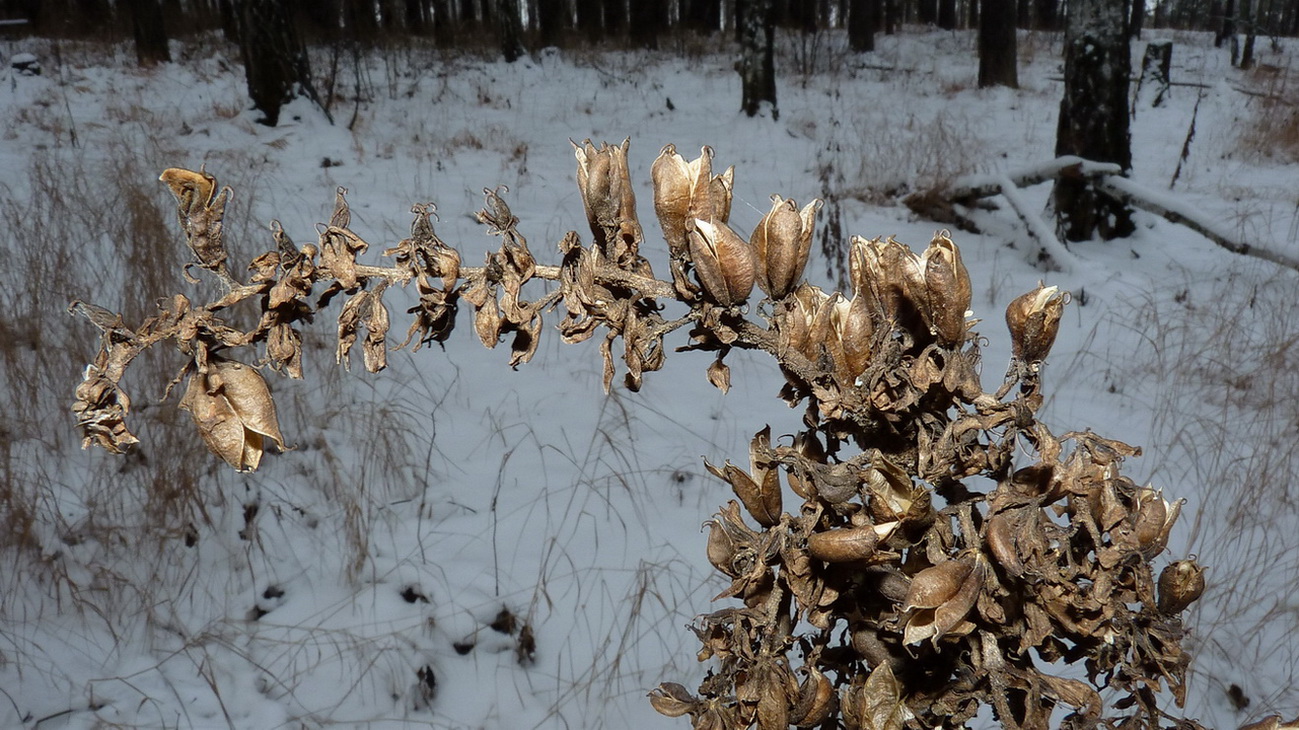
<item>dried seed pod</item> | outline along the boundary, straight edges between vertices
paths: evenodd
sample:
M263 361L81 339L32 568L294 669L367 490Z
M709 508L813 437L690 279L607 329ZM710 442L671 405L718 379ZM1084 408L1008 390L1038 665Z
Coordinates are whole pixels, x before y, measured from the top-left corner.
M904 630L904 644L914 644L930 638L935 642L943 636L953 632L974 606L981 591L986 575L987 564L980 553L968 554L962 557L952 559L926 569L914 576L906 599L903 604L903 610L913 612Z
M843 689L840 705L844 723L848 727L863 730L901 730L909 714L901 695L902 689L894 674L891 663L886 661L878 664L865 679L859 674L853 677L852 683Z
M842 346L845 381L851 383L864 372L870 359L873 325L866 298L858 294L849 301L846 311L842 313L838 326L838 335Z
M262 376L250 366L234 361L213 359L209 364L207 373L196 373L191 376L179 406L190 413L208 449L239 471L253 472L258 468L264 448L264 438L270 438L281 451L286 448L279 426L274 402Z
M1179 614L1200 597L1205 589L1204 569L1192 558L1176 561L1163 569L1159 577L1157 604L1159 611L1167 615Z
M698 711L703 703L697 698L690 694L686 688L678 683L664 682L648 694L652 707L659 713L672 718L679 717L693 711Z
M813 727L822 723L834 711L837 695L830 679L814 666L809 664L803 668L807 675L799 686L798 697L790 711L789 723L797 727Z
M1015 534L1018 526L1015 519L1010 512L998 512L990 517L986 524L985 543L993 557L1006 571L1010 576L1019 577L1024 574L1025 568L1019 557L1018 550L1015 544Z
M708 211L711 211L712 220L725 223L729 223L729 215L732 204L735 167L731 165L721 175L712 175L709 179L708 191L709 205Z
M791 293L801 280L809 254L814 230L815 214L824 203L816 198L799 212L794 201L773 194L771 209L760 221L751 238L758 264L758 285L773 300L779 300Z
M705 294L717 304L728 307L742 303L752 291L756 274L756 266L752 247L723 222L712 223L696 218L692 229L687 234L691 258Z
M193 215L210 204L216 193L216 178L204 171L197 172L180 168L168 168L161 173L159 179L169 187L173 194L177 198L179 213L186 216Z
M1182 501L1170 502L1163 498L1161 491L1157 491L1150 487L1143 487L1137 492L1135 509L1132 518L1133 535L1139 548L1147 559L1155 557L1166 546L1169 534L1180 513Z
M810 534L807 539L808 551L815 558L828 562L850 562L868 559L874 552L880 540L887 539L897 527L897 521L869 527L836 528Z
M704 524L709 530L706 552L709 561L717 570L733 578L738 576L738 572L733 568L733 561L738 552L738 548L734 541L718 520L708 520Z
M1042 361L1050 351L1057 334L1061 317L1068 295L1060 292L1056 286L1047 287L1040 282L1038 288L1015 299L1007 308L1006 319L1011 336L1013 356L1021 362L1030 364Z
M711 160L714 152L708 147L702 148L700 156L689 163L678 153L674 145L667 144L651 166L651 176L654 188L654 206L665 238L673 255L678 257L686 255L688 249L687 234L688 222L696 217L726 221L726 216L716 217L716 208L724 208L728 215L730 205L729 184L734 172L730 170L725 182L718 182L720 196L723 189L725 200L714 206L711 201ZM691 203L697 197L706 198L708 202Z
M919 258L905 245L891 237L883 242L874 244L875 256L866 260L872 267L872 278L878 277L878 287L881 306L886 320L896 327L915 332L923 323L922 312L927 309L923 272Z
M747 510L759 524L765 527L773 526L779 522L782 507L779 483L779 474L775 469L764 471L761 484L743 470L727 461L723 467L719 468L705 461L705 468L715 476L728 482Z
M870 240L857 236L853 236L849 247L849 273L854 295L862 297L865 301L865 305L876 327L891 326L892 317L885 310L885 273L880 257L880 250L883 245L879 238Z
M830 297L818 287L803 282L794 292L779 322L780 336L783 345L798 352L808 359L814 361L818 358L821 341L816 338L814 330L820 311Z
M933 239L921 258L928 303L927 317L932 331L942 345L957 346L964 341L966 330L966 318L971 302L971 287L968 273L962 261L959 250L946 231L941 231Z

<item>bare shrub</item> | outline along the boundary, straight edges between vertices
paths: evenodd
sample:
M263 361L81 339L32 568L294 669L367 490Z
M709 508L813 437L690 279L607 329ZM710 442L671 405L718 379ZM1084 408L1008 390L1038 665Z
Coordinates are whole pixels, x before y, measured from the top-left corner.
M223 222L231 192L205 171L165 170L192 257L186 268L217 285L205 298L172 295L134 328L113 312L85 306L76 310L104 333L73 406L86 444L121 452L136 444L122 375L140 354L163 342L180 350L186 405L208 449L239 470L253 472L280 431L269 392L253 363L302 379L305 326L337 299L335 360L379 372L388 364L391 296L411 283L419 298L399 349L448 341L461 303L473 309L473 333L489 349L508 340L510 366L523 366L535 356L548 312L561 309L560 336L573 344L602 334L603 385L609 392L618 374L631 391L665 363L667 335L688 327L688 349L713 354L705 377L723 392L731 387L731 350L764 351L778 360L786 381L780 397L805 409L800 431L780 437L764 426L751 440L748 466L704 464L736 494L708 523L707 560L730 584L717 598L741 602L698 617L691 627L713 667L695 691L668 681L649 694L654 708L668 716L690 715L696 728L827 726L897 730L961 725L986 706L1006 728L1046 728L1059 707L1067 726L1199 727L1165 709L1186 697L1183 612L1201 596L1205 575L1193 558L1175 561L1155 576L1154 561L1164 551L1182 505L1121 475L1121 464L1141 450L1087 431L1055 435L1036 415L1043 401L1041 364L1051 351L1068 294L1042 284L1014 300L1005 314L1014 358L997 392L984 392L977 374L980 337L967 317L973 293L958 247L944 230L919 254L894 239L852 239L848 267L851 293L827 293L802 281L820 200L801 206L778 195L748 240L729 225L735 170L714 174L711 148L689 162L667 145L652 166L655 209L669 247L669 279L657 279L640 250L643 238L627 162L629 145L574 144L578 182L593 243L570 231L559 244L558 266L536 260L500 188L486 190L478 219L502 244L474 267L434 232L432 204L415 204L410 236L383 251L391 265L365 263L371 244L351 228L351 210L342 188L316 242L298 245L274 224L272 241L241 275L230 254ZM535 649L526 614L502 633L517 634L516 656L526 663ZM370 529L354 501L343 521L349 535ZM941 147L955 137L940 118L932 132ZM1064 665L1081 665L1087 681L1059 675ZM536 280L555 286L529 300ZM239 316L236 305L256 305L256 316ZM748 309L756 285L767 297Z

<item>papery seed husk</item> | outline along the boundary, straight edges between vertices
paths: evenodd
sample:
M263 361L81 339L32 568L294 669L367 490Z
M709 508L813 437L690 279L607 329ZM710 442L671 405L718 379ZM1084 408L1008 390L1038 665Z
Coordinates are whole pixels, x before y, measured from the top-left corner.
M791 709L789 720L791 724L797 727L813 727L822 723L834 709L837 696L832 683L826 675L810 664L805 667L807 674L800 686L797 701Z
M918 258L903 244L891 238L876 246L877 256L872 260L868 259L874 275L878 277L881 305L885 318L894 324L906 328L913 327L922 310L912 289L913 282L924 282L920 272ZM918 295L924 296L923 289Z
M649 693L650 703L656 711L668 717L680 717L699 707L700 701L696 698L683 686L677 683L664 682Z
M917 608L936 608L955 596L974 567L974 561L967 559L953 559L922 570L913 577L902 610L909 610Z
M699 157L689 162L690 179L690 198L687 213L687 230L690 226L689 221L693 219L702 219L714 222L716 210L712 200L712 172L711 163L714 156L714 152L711 147L705 146L701 148Z
M499 342L502 320L496 301L494 299L475 309L474 322L475 331L483 345L491 350Z
M724 223L728 223L732 204L734 175L735 169L733 165L727 168L722 174L711 176L709 187L709 195L713 220Z
M730 368L720 358L715 360L708 366L706 374L708 382L718 389L723 393L727 393L731 387L730 372Z
M987 523L985 537L985 543L993 557L1011 576L1018 577L1024 575L1024 566L1019 557L1015 542L1016 525L1007 512L1000 512L992 516Z
M201 437L208 449L238 471L246 471L244 447L246 431L230 403L221 395L208 392L208 377L200 372L190 376L185 393L179 404L180 408L189 412Z
M1022 362L1033 363L1045 359L1055 340L1064 306L1064 296L1053 286L1048 288L1040 282L1038 288L1013 300L1006 310L1006 319L1012 342L1012 355Z
M1201 596L1205 588L1204 569L1191 559L1177 561L1164 568L1158 580L1157 608L1166 615L1175 615L1180 613Z
M929 313L931 325L940 343L949 346L957 346L964 341L966 330L966 315L971 303L971 287L968 274L957 247L944 230L933 239L924 256L925 283L928 294Z
M670 250L675 255L683 255L686 249L686 225L690 203L691 187L690 168L687 162L677 153L674 144L665 145L651 167L651 174L654 190L654 204L657 217Z
M848 562L864 560L873 555L880 539L873 527L863 528L836 528L810 534L807 539L808 551L813 557L828 562Z
M755 672L760 694L758 698L756 718L758 730L789 730L789 712L791 704L798 696L798 686L790 671L783 661L760 663Z
M758 280L759 287L773 300L781 299L798 283L792 280L797 266L797 244L802 225L794 201L785 199L778 195L773 195L771 208L759 222L751 237L759 269Z
M1148 487L1144 487L1138 490L1132 518L1133 523L1132 527L1134 536L1139 546L1143 548L1152 544L1159 536L1163 530L1168 516L1168 504L1157 491Z
M873 324L865 298L858 294L849 303L846 315L841 324L840 336L847 373L850 383L865 371L870 359L873 333Z
M756 268L752 247L724 223L711 223L695 218L694 227L688 234L691 257L695 265L695 269L705 293L718 304L728 307L742 303L753 289L756 273Z
M706 551L709 562L719 571L733 578L738 577L738 572L732 567L732 563L737 553L736 545L718 520L709 520L703 524L709 528L709 533Z
M273 440L280 451L286 448L280 429L275 405L267 384L259 372L250 366L236 361L216 360L209 363L210 370L219 374L222 382L222 392L239 418L244 428Z

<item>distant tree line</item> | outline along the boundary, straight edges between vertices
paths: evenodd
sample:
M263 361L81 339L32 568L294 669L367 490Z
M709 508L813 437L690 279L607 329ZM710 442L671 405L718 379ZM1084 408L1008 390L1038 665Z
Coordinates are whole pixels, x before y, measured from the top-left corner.
M605 42L656 48L665 34L683 31L740 34L744 8L756 0L276 0L273 4L293 22L305 43L341 39L375 41L397 34L430 38L449 47L497 44L503 27L514 26L522 48L569 47ZM859 39L874 32L891 33L901 24L928 24L945 29L978 28L981 10L1010 2L1014 13L1002 13L1020 29L1062 30L1068 0L761 0L760 4L769 6L773 27L809 33L842 28ZM146 32L176 37L212 30L236 31L240 6L258 0L0 0L0 20L26 18L28 34L56 37L126 39L137 33L138 20L161 26ZM1299 0L1144 0L1133 7L1133 0L1126 0L1132 30L1148 27L1211 31L1226 37L1234 33L1279 36L1299 36Z

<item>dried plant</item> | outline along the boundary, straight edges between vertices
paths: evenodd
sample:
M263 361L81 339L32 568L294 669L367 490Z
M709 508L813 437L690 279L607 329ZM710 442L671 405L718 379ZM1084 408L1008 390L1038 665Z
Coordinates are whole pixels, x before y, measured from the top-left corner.
M205 172L169 169L160 178L172 189L195 268L220 284L220 294L202 306L178 293L134 328L116 313L78 301L71 306L104 333L73 406L86 443L121 452L137 441L127 424L131 401L119 384L133 358L151 346L170 341L185 358L173 384L186 383L182 401L209 449L238 470L256 470L267 438L284 449L269 389L244 351L261 348L255 364L302 378L302 331L339 295L336 356L345 365L362 331L364 367L373 373L386 367L389 292L413 283L418 299L402 347L447 341L462 301L471 305L475 334L490 349L509 336L512 367L528 363L538 348L544 312L562 309L558 329L565 342L582 342L603 329L604 388L615 380L614 346L621 338L625 385L633 390L665 361L665 336L688 326L688 349L715 353L706 377L724 392L731 382L725 358L732 348L763 350L777 359L786 380L779 396L804 409L801 430L779 438L766 426L751 439L748 467L705 464L737 496L708 521L707 559L731 584L716 597L738 602L697 618L692 628L712 666L696 691L668 681L649 694L652 705L665 716L689 716L697 729L811 727L892 730L961 726L986 705L1006 728L1047 728L1058 706L1066 728L1198 727L1167 713L1160 703L1185 698L1182 612L1204 591L1204 570L1190 558L1153 571L1182 505L1121 475L1120 464L1140 450L1086 431L1056 435L1035 416L1042 402L1041 364L1051 350L1068 295L1044 284L1013 301L1006 313L1014 358L998 391L985 393L977 375L980 337L972 330L970 281L956 244L944 230L919 254L892 238L852 239L848 266L852 292L828 294L802 280L820 200L801 208L778 195L749 241L727 223L735 172L713 175L711 148L689 163L668 144L652 166L655 210L670 248L670 280L658 280L638 248L643 240L627 160L630 144L594 146L574 143L579 187L594 242L585 246L575 231L559 242L560 264L538 264L499 188L487 189L478 220L502 241L480 266L470 266L434 233L434 206L416 204L410 236L383 252L391 265L362 263L370 244L353 231L343 188L317 242L299 247L272 221L272 247L251 262L246 282L235 277L223 236L223 212L231 193ZM248 327L227 321L239 302L257 303L261 315ZM1046 671L1058 664L1080 664L1088 682ZM536 279L558 284L537 299L526 299L524 287ZM673 320L663 315L669 301L686 310ZM756 283L768 297L749 310ZM1108 708L1097 689L1113 690Z

